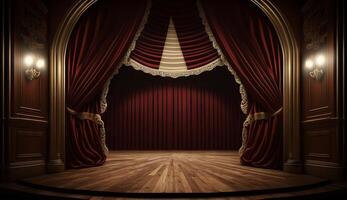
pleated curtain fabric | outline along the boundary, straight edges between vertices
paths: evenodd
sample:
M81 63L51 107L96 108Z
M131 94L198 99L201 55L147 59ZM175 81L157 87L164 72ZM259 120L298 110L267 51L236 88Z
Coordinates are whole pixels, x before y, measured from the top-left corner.
M282 108L282 55L280 43L276 33L270 22L261 10L255 6L252 2L241 0L222 0L218 1L202 0L201 3L210 26L214 35L226 58L233 68L241 80L249 96L250 114L261 112L274 113ZM267 119L253 121L248 129L248 138L245 149L241 156L241 163L258 167L273 168L277 169L282 167L282 151L283 147L282 140L283 136L282 125L282 112Z
M105 123L107 147L111 150L237 150L241 145L241 140L242 124L244 120L244 116L240 108L240 96L238 87L229 71L224 67L219 67L210 72L206 72L198 76L181 77L176 79L154 76L135 70L130 67L123 67L118 75L112 80L107 98L108 103L108 108L102 117Z
M78 112L87 112L100 114L100 96L102 92L104 84L114 71L127 51L144 16L147 2L139 0L126 0L122 1L102 1L98 2L83 15L76 25L72 33L68 44L66 56L67 75L66 94L66 106ZM76 168L96 166L104 163L106 156L103 151L100 135L100 127L94 122L90 120L81 120L74 115L67 112L67 143L66 164L68 168Z
M136 61L150 68L159 69L160 62L162 58L165 41L170 20L171 19L176 29L180 47L182 51L188 70L197 68L203 66L212 62L218 58L218 54L212 43L209 39L204 26L198 12L197 5L195 0L177 0L173 1L153 0L152 1L150 13L146 24L136 44L136 46L130 57ZM177 56L176 54L171 57Z

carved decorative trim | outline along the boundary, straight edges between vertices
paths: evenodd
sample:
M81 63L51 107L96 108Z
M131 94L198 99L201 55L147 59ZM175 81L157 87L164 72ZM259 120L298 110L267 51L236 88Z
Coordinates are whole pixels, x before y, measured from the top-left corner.
M319 50L324 46L326 46L328 38L328 32L327 34L329 17L327 14L326 9L324 5L324 1L310 0L304 6L302 10L304 14L303 21L303 30L304 36L303 45L305 50L309 50L310 51L315 50Z

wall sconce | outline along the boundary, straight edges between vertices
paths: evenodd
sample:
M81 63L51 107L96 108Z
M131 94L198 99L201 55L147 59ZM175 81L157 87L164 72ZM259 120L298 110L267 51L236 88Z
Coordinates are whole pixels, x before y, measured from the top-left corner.
M43 59L41 58L35 59L35 57L31 55L28 55L24 57L24 65L26 66L25 75L27 79L31 80L36 79L40 76L40 71L39 71L41 68L42 70L45 65L45 63Z
M323 54L319 54L312 58L308 58L305 62L305 67L308 71L309 76L316 80L320 80L322 77L324 73L324 71L323 69L325 68L326 60L325 56Z

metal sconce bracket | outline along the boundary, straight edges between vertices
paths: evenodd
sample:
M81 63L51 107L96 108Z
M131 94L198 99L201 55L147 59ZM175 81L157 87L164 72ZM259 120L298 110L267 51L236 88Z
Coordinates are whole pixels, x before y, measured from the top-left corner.
M25 71L25 75L28 80L38 79L40 75L40 73L39 69L41 69L44 67L45 63L43 59L42 58L38 58L34 56L29 54L30 55L25 56L23 60L26 67Z
M324 74L324 69L326 66L326 58L324 54L319 54L317 55L313 58L312 57L307 59L305 62L305 66L308 71L309 76L314 79L317 80L321 80Z
M33 67L26 69L25 72L26 78L30 80L37 79L38 79L38 78L40 75L40 71L39 71Z
M315 68L314 70L309 72L309 75L316 80L319 80L323 77L324 73L323 69L319 68Z

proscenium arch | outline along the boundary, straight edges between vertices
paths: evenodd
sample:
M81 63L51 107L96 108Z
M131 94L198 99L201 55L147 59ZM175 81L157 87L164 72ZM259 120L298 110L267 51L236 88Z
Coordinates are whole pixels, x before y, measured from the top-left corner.
M299 126L300 105L299 74L299 67L298 46L293 31L286 18L276 5L269 0L249 0L262 10L272 23L278 35L282 49L283 55L283 120L284 168L285 171L300 173L302 172ZM50 116L49 157L47 167L47 172L56 172L63 171L65 167L63 160L65 160L65 67L65 59L68 42L71 34L77 22L84 12L98 0L77 0L67 12L54 35L50 51Z

